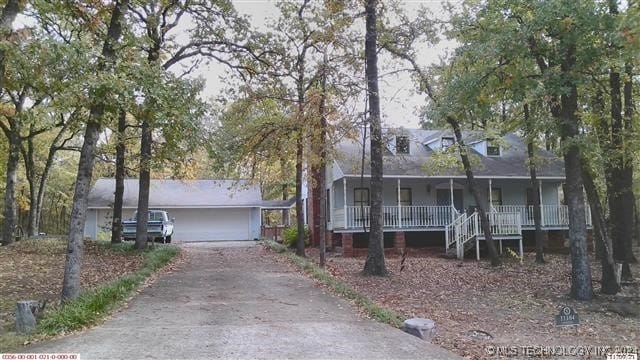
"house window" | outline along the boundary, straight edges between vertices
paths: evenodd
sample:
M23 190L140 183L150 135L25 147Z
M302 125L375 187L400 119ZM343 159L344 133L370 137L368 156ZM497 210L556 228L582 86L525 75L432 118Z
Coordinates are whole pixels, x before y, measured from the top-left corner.
M326 203L325 201L326 206L325 210L326 218L326 222L329 223L331 222L331 214L330 193L330 189L327 189L326 192Z
M401 206L412 206L412 193L411 188L400 188L400 200L399 202Z
M495 143L494 141L488 140L487 143L487 156L500 156L500 148L499 144Z
M494 206L501 206L502 204L502 193L501 188L492 188L491 191L491 205Z
M406 136L397 136L396 139L396 153L399 154L409 154L410 152L410 145L409 138Z
M354 188L354 205L357 206L369 206L369 189L367 188Z
M442 149L443 151L446 150L455 143L453 142L455 142L453 137L442 137L441 144Z

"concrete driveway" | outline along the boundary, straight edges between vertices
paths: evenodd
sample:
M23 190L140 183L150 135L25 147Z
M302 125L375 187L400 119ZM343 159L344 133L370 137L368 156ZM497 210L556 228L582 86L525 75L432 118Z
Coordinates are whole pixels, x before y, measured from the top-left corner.
M214 358L297 359L386 359L405 358L444 359L457 358L453 354L393 328L358 316L350 304L327 293L308 279L277 262L260 247L245 242L243 247L236 243L182 244L188 258L177 271L162 276L150 287L144 289L128 306L103 324L87 331L58 340L33 346L25 352L61 353L66 352L79 353L82 359L210 359Z

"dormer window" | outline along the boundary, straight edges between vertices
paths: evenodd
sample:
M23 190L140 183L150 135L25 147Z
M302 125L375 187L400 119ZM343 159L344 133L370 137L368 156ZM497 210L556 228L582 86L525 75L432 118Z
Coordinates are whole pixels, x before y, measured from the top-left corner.
M500 156L501 153L499 144L498 144L491 140L488 140L487 143L487 156Z
M396 154L409 154L410 152L410 145L409 138L406 136L397 136L396 139Z
M447 150L447 148L448 148L454 144L454 142L455 142L453 137L442 137L441 142L441 147L443 151Z

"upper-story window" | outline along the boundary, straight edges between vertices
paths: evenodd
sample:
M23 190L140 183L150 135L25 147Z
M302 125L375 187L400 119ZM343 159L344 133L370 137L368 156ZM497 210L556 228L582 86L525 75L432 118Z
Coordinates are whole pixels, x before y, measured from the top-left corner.
M409 138L406 136L397 136L396 139L396 154L409 154L410 152L410 145Z
M454 142L455 142L453 137L442 137L441 146L441 147L443 151L454 144Z
M501 153L499 144L491 140L488 140L487 143L487 156L500 156Z

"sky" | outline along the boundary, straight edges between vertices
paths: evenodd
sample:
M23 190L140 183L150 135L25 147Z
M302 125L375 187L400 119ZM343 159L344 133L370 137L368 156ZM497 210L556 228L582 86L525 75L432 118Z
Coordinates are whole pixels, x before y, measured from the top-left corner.
M382 118L384 125L392 127L419 128L419 122L418 109L425 104L425 97L414 93L415 86L407 72L396 75L389 75L382 78L379 83L381 95L381 106ZM275 1L263 0L235 0L233 2L238 12L251 17L253 26L260 30L266 29L266 19L278 17L278 11L275 5ZM220 80L225 70L215 63L211 63L202 67L196 74L206 79L206 85L203 97L208 98L217 97L227 84ZM446 51L451 48L450 44L444 43L434 48L425 48L420 51L420 59L422 66L438 62L440 57L445 55ZM409 15L416 12L420 6L426 6L436 15L443 13L440 1L405 1L404 6ZM388 63L393 61L389 56L382 53L380 60L380 64ZM380 74L385 74L384 70L381 69Z
M419 110L426 102L425 96L414 93L415 88L408 72L382 76L386 72L383 65L398 62L382 51L379 59L380 75L379 84L381 99L381 110L383 126L394 127L419 128ZM278 10L273 0L232 0L238 12L250 16L252 25L259 30L267 30L266 21L278 17ZM192 75L204 78L206 83L202 98L207 99L214 99L227 90L230 82L224 76L228 69L215 62L203 63ZM451 42L443 42L436 47L419 49L419 60L422 67L436 62L454 47ZM440 0L407 0L402 3L408 15L416 14L420 7L425 6L437 17L441 19L445 16ZM18 28L29 25L29 20L21 16L14 25ZM364 104L357 104L357 108L363 108ZM179 40L182 34L177 34Z

